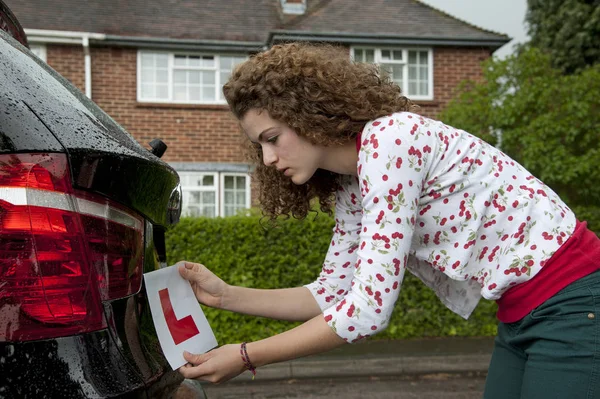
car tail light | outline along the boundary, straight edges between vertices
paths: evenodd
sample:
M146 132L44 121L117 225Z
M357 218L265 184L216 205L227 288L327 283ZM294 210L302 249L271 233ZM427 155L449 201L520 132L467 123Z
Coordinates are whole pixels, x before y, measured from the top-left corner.
M51 338L93 331L107 327L102 308L102 301L124 297L137 292L141 288L143 245L143 218L105 198L72 189L66 154L12 154L0 156L0 341L18 341Z

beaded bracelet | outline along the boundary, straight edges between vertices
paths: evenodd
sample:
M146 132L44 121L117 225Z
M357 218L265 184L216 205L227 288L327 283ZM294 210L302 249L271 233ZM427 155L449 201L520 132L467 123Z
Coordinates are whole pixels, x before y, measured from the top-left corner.
M246 341L241 344L240 352L242 359L247 370L251 371L253 375L252 379L253 381L256 375L256 369L252 364L249 358L246 347Z

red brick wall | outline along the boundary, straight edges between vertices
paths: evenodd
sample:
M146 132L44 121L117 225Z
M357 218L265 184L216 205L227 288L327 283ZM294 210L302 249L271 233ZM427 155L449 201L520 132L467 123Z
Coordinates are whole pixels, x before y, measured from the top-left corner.
M154 105L137 103L136 98L137 49L97 47L91 49L92 63L92 97L95 102L124 127L144 146L153 138L161 138L169 147L164 159L171 162L224 162L231 163L244 162L239 150L240 133L237 124L225 106ZM434 101L418 102L421 107L421 113L427 116L435 117L451 98L456 87L464 78L479 79L481 75L481 62L489 56L489 51L485 49L451 48L435 48L434 53ZM66 46L50 45L47 50L47 58L49 64L83 91L84 87L84 62L82 46Z
M421 107L421 113L429 117L436 117L439 112L443 109L452 98L460 82L467 79L471 79L478 80L482 78L482 70L481 65L483 61L490 57L490 51L486 49L456 48L448 48L434 48L434 101L418 102Z
M82 45L47 45L47 55L46 53L47 62L50 66L76 86L83 92L85 91L84 53Z

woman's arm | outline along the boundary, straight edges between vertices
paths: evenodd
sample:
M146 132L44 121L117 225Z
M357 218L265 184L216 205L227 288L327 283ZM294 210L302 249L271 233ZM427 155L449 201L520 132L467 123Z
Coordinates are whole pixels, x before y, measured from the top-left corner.
M289 321L306 321L321 313L321 309L308 288L302 287L283 289L254 289L230 285L227 284L203 265L184 261L178 263L180 275L190 283L198 301L206 306L241 313Z
M252 363L256 367L260 367L265 365L294 359L328 351L346 343L347 342L334 332L325 321L321 314L295 328L274 336L258 341L247 344L248 355Z
M265 365L294 359L327 351L343 345L345 341L341 338L328 326L323 317L320 315L291 330L265 339L247 344L247 351L249 359L254 367L260 367ZM240 344L233 344L220 347L204 354L196 355L184 353L184 357L189 363L179 369L181 374L186 378L197 379L218 383L231 379L244 371L245 367L240 352Z
M320 314L321 310L313 296L307 288L303 287L299 287L283 289L257 289L235 286L227 286L222 303L222 309L245 314L264 317L281 320L294 321L306 321Z

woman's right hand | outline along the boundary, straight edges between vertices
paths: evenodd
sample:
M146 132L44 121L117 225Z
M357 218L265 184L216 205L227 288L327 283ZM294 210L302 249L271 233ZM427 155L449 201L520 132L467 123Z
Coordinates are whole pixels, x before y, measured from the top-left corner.
M190 283L196 297L199 302L207 306L215 308L223 308L223 299L228 285L203 265L201 264L181 261L176 264L178 268L180 275Z

